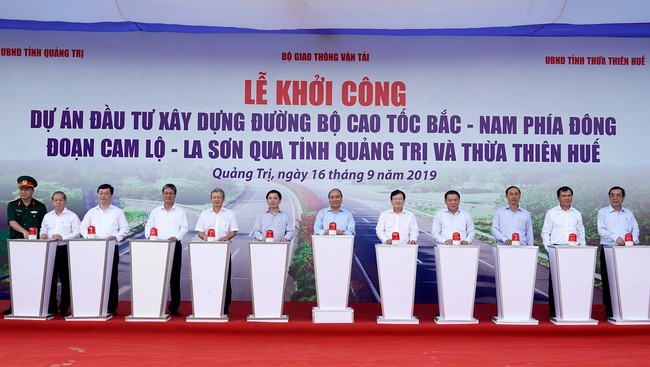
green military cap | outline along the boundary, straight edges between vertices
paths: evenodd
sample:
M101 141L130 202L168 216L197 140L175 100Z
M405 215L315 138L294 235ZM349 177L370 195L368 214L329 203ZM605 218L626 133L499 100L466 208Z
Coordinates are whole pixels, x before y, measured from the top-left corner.
M37 187L37 182L33 177L25 175L18 177L17 181L18 185L18 187L29 187L33 188Z

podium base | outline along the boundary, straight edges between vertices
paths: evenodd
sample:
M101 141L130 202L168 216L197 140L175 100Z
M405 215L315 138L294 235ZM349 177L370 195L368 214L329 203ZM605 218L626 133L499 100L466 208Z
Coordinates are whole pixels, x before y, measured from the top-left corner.
M477 324L479 323L478 319L471 317L473 318L465 319L451 319L443 318L440 316L435 316L434 321L438 324Z
M525 320L513 320L502 318L497 316L493 316L492 320L495 324L504 325L538 325L539 321L536 319L532 318Z
M170 320L171 316L170 314L165 314L165 315L158 317L139 317L131 315L125 317L125 321L130 322L166 322Z
M73 316L65 317L65 321L106 321L111 320L113 316L112 315L100 316Z
M10 314L12 315L6 315L5 314L4 319L9 320L20 320L41 321L45 321L53 319L54 315L53 314L49 314L45 316L22 316L16 315Z
M325 309L321 309L318 307L312 307L312 319L313 323L354 323L354 309L347 307L343 309L335 309L331 310Z
M228 322L229 320L229 315L225 315L212 317L199 317L192 315L190 315L186 317L186 322L196 322L217 323L221 323Z
M598 325L598 320L593 319L579 320L558 319L557 317L550 317L550 322L557 325Z
M383 316L378 316L377 319L377 324L419 324L419 320L417 317L413 316L407 319L390 319L386 318Z
M275 322L279 323L288 322L289 320L288 316L286 315L282 315L278 317L257 317L254 315L250 315L246 318L248 322Z
M606 320L610 323L616 325L646 325L650 324L650 320L638 320L620 319L616 319L612 317L610 317Z

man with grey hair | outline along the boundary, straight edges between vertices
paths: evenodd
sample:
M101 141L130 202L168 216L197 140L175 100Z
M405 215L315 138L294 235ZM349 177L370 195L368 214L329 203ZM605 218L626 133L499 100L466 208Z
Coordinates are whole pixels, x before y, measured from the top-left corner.
M67 195L61 191L55 191L52 196L52 204L55 209L45 214L40 231L40 239L51 239L59 241L66 241L80 236L79 228L80 224L80 219L75 213L67 209L66 205L67 201ZM68 247L67 242L63 242L57 246L53 272L49 305L49 313L55 314L58 310L62 317L66 317L70 315L69 309L71 302L68 257ZM57 309L57 284L60 279L61 286L61 299L59 307Z
M233 211L223 207L225 198L225 194L223 190L219 188L215 188L211 193L211 201L212 207L202 212L199 217L195 228L198 232L198 236L205 241L207 240L207 234L209 229L215 230L215 239L219 241L230 241L235 237L239 229ZM229 308L232 296L231 279L231 270L229 266L228 273L228 279L224 307L224 314L229 314Z

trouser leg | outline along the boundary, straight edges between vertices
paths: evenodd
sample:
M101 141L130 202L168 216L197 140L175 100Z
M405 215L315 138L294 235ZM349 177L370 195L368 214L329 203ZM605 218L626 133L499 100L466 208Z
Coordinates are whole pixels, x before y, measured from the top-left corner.
M112 313L116 313L118 307L119 295L118 275L119 255L119 250L116 244L114 252L114 257L112 267L112 272L110 285L108 307L108 312Z
M171 299L168 307L170 311L177 311L180 305L181 299L181 294L180 283L182 263L182 245L180 241L177 241L175 246L170 277L170 287Z
M602 284L602 291L603 301L606 317L613 317L612 303L611 299L611 295L609 285L609 280L608 276L606 259L605 255L604 246L601 246L600 253L600 268Z

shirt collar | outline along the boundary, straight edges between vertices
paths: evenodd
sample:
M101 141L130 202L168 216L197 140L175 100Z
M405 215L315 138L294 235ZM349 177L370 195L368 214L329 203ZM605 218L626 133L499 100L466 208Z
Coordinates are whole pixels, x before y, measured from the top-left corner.
M33 198L29 201L31 202L26 206L35 206L36 204L35 205L35 200ZM24 205L24 204L23 200L19 198L18 201L18 206L20 206Z
M610 203L608 212L616 212L616 211ZM621 207L621 211L619 212L624 212L626 211L625 207Z
M462 209L459 207L457 211L455 212L457 213L451 213L451 211L447 208L449 207L445 207L445 212L446 212L452 215L456 215L461 213Z
M174 211L176 208L175 202L170 209L169 211ZM161 207L160 205L160 210L163 211L168 211L166 210L164 205L162 205Z
M343 206L339 207L339 208L338 212L342 212L346 211L344 207ZM332 206L328 206L327 209L328 212L332 212L333 214L333 211L331 207Z
M513 211L507 203L505 206L506 211L507 210L513 212L522 211L522 206L520 205L518 205L517 209Z

